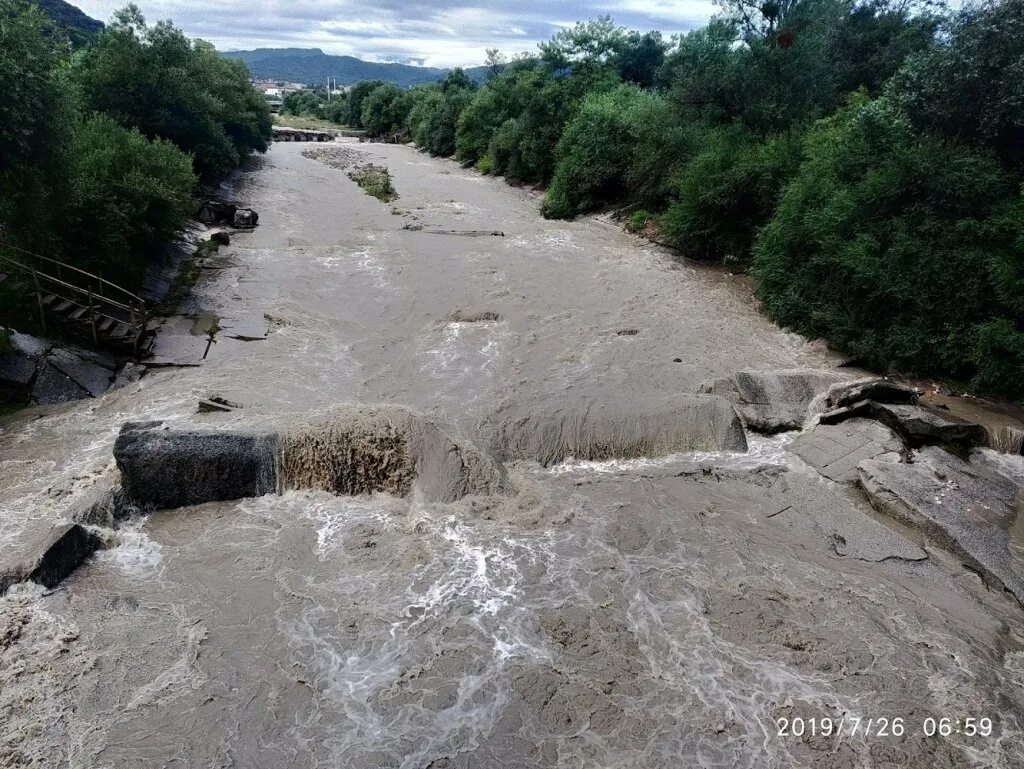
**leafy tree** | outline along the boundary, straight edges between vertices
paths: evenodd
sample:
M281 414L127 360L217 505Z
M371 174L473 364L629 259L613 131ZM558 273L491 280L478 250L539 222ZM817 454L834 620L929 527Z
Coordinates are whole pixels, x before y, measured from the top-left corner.
M918 129L994 150L1015 174L1024 175L1024 3L1019 0L988 0L980 4L968 6L955 16L948 37L910 59L885 88L885 93Z
M461 114L472 101L476 90L476 84L459 68L449 73L439 84L413 89L411 93L414 105L409 117L409 124L413 139L419 147L436 156L448 156L454 154L458 121Z
M70 79L79 86L85 111L104 112L126 127L134 127L150 138L166 138L194 157L196 170L202 177L213 178L232 170L253 151L266 151L271 133L271 118L265 99L250 85L244 64L223 58L207 42L190 40L168 21L149 27L137 6L130 5L118 12L94 44L75 56Z
M363 103L361 123L371 137L388 137L404 132L413 103L409 92L394 84L386 83L373 90L365 99Z
M65 196L67 151L73 132L74 111L59 78L60 55L50 35L51 24L43 12L21 0L0 0L0 81L4 84L3 97L0 101L0 238L25 248L44 249L53 244L60 205Z
M653 86L664 63L669 46L663 39L660 32L654 31L641 34L636 31L630 31L626 35L621 47L613 57L611 64L623 80L648 88Z
M352 128L360 129L364 127L362 122L363 106L364 100L375 90L381 86L385 85L384 81L375 80L371 81L361 81L352 86L347 95L348 115L345 122Z
M74 139L71 196L68 215L67 257L77 264L131 284L137 283L153 254L160 254L196 209L192 194L196 182L190 157L166 140L149 140L135 129L126 129L107 116L95 115L82 125Z
M344 125L348 119L349 113L349 106L347 94L335 94L322 106L320 111L322 118L331 122Z
M499 49L495 48L486 50L485 66L487 67L487 79L490 80L499 75L507 62L505 55L501 53Z
M321 117L326 101L326 92L314 90L303 90L290 93L285 96L282 102L281 113L301 117Z

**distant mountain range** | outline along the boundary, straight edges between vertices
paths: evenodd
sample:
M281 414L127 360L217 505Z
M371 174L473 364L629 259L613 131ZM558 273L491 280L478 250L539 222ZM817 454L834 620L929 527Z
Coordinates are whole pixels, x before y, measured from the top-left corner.
M81 46L105 28L103 22L91 18L78 8L62 0L35 0L36 4L52 19L57 27L65 31L74 45Z
M301 83L309 85L325 85L329 78L336 78L339 86L350 85L363 80L380 80L393 83L404 87L435 82L444 77L449 70L404 64L368 62L349 56L328 55L319 49L286 48L276 49L263 48L249 51L226 51L223 55L246 63L253 78L264 80ZM470 77L482 82L488 69L482 66L465 70Z

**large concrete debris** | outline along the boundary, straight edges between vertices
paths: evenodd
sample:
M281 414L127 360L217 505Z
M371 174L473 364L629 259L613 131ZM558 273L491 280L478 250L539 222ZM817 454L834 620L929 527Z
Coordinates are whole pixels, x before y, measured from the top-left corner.
M500 493L507 483L501 466L438 422L398 407L349 406L338 409L327 418L294 429L249 431L170 430L161 423L126 423L113 449L127 497L144 508L162 509L266 495L286 489L313 489L348 495L384 492L404 497L418 490L426 501L450 502L471 494Z
M769 434L802 428L806 422L811 404L836 384L846 381L847 377L837 372L803 369L766 371L742 371L728 377L703 386L700 392L721 396L733 403L748 428L756 432Z
M864 460L886 457L891 461L899 461L904 445L891 429L875 421L863 419L852 419L837 425L817 425L797 437L790 445L790 449L823 476L838 482L855 483L859 480L858 464Z
M929 539L962 559L966 566L976 571L989 586L1008 591L1024 605L1024 570L1011 551L1011 530L1019 515L1020 488L1016 483L984 466L970 464L937 447L928 447L917 453L912 463L897 463L868 459L860 464L861 483L876 510L924 533Z
M102 545L99 536L78 523L63 522L58 524L46 525L34 531L30 529L24 533L15 551L5 553L0 566L0 595L4 594L12 585L27 581L33 581L49 588L53 588Z
M534 409L526 413L507 415L491 429L490 444L496 454L505 460L534 460L547 467L570 457L581 460L602 460L666 455L686 451L747 451L747 444L742 425L734 407L722 398L704 395L673 396L653 404L626 400L616 403L570 403L545 411Z

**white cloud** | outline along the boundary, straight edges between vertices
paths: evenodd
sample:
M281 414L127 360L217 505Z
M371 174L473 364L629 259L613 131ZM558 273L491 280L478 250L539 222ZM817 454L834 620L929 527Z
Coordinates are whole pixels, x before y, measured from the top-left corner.
M483 63L487 48L497 48L508 55L532 49L563 26L609 13L618 23L638 29L660 29L666 32L682 31L705 22L716 8L707 0L520 0L135 0L150 21L169 18L190 35L207 39L223 50L262 47L318 47L329 53L357 56L369 60L421 60L431 66L470 66ZM72 0L88 14L105 21L128 0Z

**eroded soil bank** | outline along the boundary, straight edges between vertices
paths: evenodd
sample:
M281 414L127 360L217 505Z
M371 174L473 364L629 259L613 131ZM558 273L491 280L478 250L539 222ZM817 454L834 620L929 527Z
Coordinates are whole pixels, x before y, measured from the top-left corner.
M527 194L404 147L346 144L331 163L303 156L301 145L279 144L245 180L241 195L262 214L258 230L236 236L188 300L191 310L270 330L265 334L220 335L201 364L153 372L137 384L88 402L36 410L7 422L0 437L0 553L117 480L111 451L123 422L162 420L169 430L272 430L295 435L341 408L374 424L396 407L418 415L414 424L444 424L444 441L379 440L373 456L394 452L383 493L346 497L309 489L160 511L104 533L107 545L54 590L18 585L0 600L0 765L95 767L788 767L1016 767L1024 765L1024 613L1013 597L989 588L954 556L879 516L841 471L831 481L799 458L792 434L742 439L714 408L682 409L703 385L744 369L835 368L825 352L768 324L723 279L700 273L600 221L546 222ZM418 494L417 451L426 446L478 447L502 465L501 494ZM775 718L904 718L904 736L777 736ZM355 163L388 167L399 199L386 204L365 194L345 173ZM926 718L992 718L991 737L925 737L921 726ZM348 461L309 468L307 486L337 490L370 488ZM707 411L719 449L695 451L676 426ZM214 395L241 408L196 414L196 402ZM667 456L605 459L617 444L634 448ZM297 444L317 458L324 431ZM582 446L599 462L565 459ZM1019 558L1020 531L1010 534L1010 557Z

